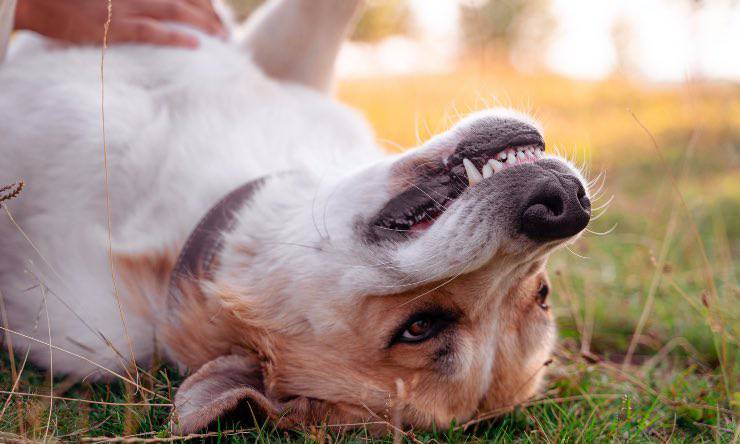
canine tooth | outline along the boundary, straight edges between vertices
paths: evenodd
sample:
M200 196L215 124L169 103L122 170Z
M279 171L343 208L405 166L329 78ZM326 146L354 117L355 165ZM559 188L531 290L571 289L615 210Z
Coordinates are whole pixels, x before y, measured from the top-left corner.
M490 178L493 174L494 172L492 166L488 163L487 163L483 166L482 171L482 175L484 179L486 178Z
M494 172L494 173L498 172L503 169L503 164L497 160L491 159L488 163L492 168Z
M468 177L470 187L473 186L483 180L483 176L481 174L474 165L468 158L463 159L463 164Z

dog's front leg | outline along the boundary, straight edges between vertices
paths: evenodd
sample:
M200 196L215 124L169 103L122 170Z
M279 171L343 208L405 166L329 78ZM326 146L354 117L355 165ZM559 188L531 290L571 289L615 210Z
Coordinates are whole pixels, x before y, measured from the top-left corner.
M329 91L332 83L334 62L342 42L351 29L358 12L364 2L363 0L272 0L258 10L246 25L243 47L250 52L256 63L269 75L274 78L298 83L322 91Z

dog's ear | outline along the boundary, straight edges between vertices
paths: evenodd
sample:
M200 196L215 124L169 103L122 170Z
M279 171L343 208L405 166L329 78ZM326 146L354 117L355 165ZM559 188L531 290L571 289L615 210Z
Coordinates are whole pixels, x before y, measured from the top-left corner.
M230 413L236 413L249 418L253 415L268 418L275 422L278 427L303 427L309 425L323 423L345 424L370 421L372 415L365 409L344 403L338 403L300 396L293 397L284 403L271 399L265 393L260 362L254 355L225 355L217 358L207 363L182 383L175 396L175 409L172 426L174 432L183 435L196 432L206 427L220 417Z
M232 411L245 402L256 411L274 419L279 415L280 406L264 395L264 391L260 363L255 356L229 355L219 357L207 363L185 380L176 393L174 402L175 410L173 421L173 428L177 433L184 434L192 433L204 428L221 416Z

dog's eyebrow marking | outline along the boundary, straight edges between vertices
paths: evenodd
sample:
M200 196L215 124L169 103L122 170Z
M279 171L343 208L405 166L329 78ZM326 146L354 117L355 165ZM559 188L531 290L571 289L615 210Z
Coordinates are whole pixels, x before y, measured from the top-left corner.
M244 184L229 193L211 208L200 221L188 238L183 247L172 271L168 290L167 307L168 311L175 310L182 304L183 294L180 288L182 281L187 279L200 278L210 279L213 273L212 268L215 257L221 250L223 246L223 234L234 228L238 210L245 205L265 181L265 176Z

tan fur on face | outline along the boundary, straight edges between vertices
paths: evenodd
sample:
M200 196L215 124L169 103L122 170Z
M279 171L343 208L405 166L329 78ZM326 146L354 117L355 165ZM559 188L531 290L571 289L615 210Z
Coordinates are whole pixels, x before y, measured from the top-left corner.
M224 288L213 288L206 282L182 281L181 286L184 304L166 315L168 320L159 328L159 335L179 362L195 370L220 356L236 354L253 355L262 363L260 369L264 395L285 409L280 424L293 426L324 422L339 423L400 419L404 424L418 427L447 426L452 419L463 420L477 413L502 410L525 400L535 392L543 375L543 364L549 356L554 336L551 315L539 306L535 295L546 278L541 264L535 264L505 295L491 285L492 270L486 267L442 285L432 284L396 295L367 296L359 305L335 308L338 327L330 331L317 332L305 325L291 327L277 323L269 306L248 305L242 295ZM165 300L153 305L146 297L148 289L162 295L166 290L175 255L162 254L149 257L117 256L119 272L137 310L148 316L161 311ZM436 337L422 343L389 345L390 338L411 315L426 309L442 309L458 315L457 323Z
M420 427L447 426L452 419L463 420L478 412L502 408L527 399L536 390L542 375L541 367L551 351L553 330L550 314L538 305L536 296L541 284L546 278L540 264L503 296L487 286L491 270L479 270L441 286L428 286L393 296L368 296L357 306L336 309L338 328L318 333L309 329L293 335L278 323L269 328L270 319L254 319L254 313L267 313L254 307L239 305L239 295L225 291L218 295L233 316L223 315L222 321L236 323L231 325L219 324L224 332L213 349L224 349L227 342L243 339L262 355L264 387L267 397L290 408L292 421L341 423L382 419L387 420L399 412L404 424ZM458 323L435 338L421 343L387 345L392 335L413 313L432 307L458 313ZM203 325L200 316L194 316L193 326ZM398 393L399 381L403 388L403 394ZM254 334L263 337L255 342ZM202 340L202 326L198 336ZM187 345L180 338L178 344Z
M534 394L539 387L547 365L555 338L555 330L550 311L543 310L532 295L536 294L541 285L549 283L545 272L542 271L532 277L522 281L521 285L512 289L509 296L503 303L498 345L499 349L498 358L493 370L492 382L487 395L480 405L481 412L502 412L526 400Z

